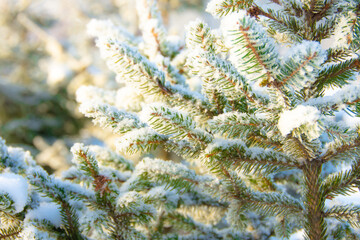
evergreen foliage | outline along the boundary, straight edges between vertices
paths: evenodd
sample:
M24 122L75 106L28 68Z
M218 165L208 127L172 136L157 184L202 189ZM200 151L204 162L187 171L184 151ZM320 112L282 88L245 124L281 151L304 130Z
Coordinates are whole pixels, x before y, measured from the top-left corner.
M212 0L206 10L222 20L220 31L215 31L200 20L190 23L186 37L186 46L178 39L168 36L155 2L151 0L137 0L142 38L137 38L106 21L93 20L89 25L89 33L96 37L96 43L109 68L117 74L117 80L129 89L136 89L139 93L132 111L119 109L114 106L116 95L94 87L82 87L77 94L80 111L101 127L112 129L119 137L116 146L119 152L148 154L137 165L108 149L80 144L73 145L73 166L59 179L49 175L35 163L29 155L20 149L6 147L4 141L0 141L0 179L9 179L9 185L19 183L23 191L17 193L0 182L0 204L1 222L7 223L0 229L0 239L258 239L287 238L302 231L303 238L311 240L359 238L360 207L355 204L328 205L330 200L356 192L360 187L360 129L337 120L335 115L342 111L359 116L360 93L356 78L359 67L359 2L347 0L274 1L268 9L262 8L257 1ZM154 158L147 153L156 148L162 148L181 157L182 162ZM187 79L200 78L202 86L201 93L191 90ZM337 87L336 92L331 95L326 91L331 87ZM334 43L327 47L322 40L330 40ZM280 53L279 48L287 48L288 54ZM340 168L345 164L351 165L346 171Z

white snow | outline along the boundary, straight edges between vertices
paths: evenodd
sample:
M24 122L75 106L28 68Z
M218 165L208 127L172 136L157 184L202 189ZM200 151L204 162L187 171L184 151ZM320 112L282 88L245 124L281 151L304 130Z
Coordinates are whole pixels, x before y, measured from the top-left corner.
M246 11L243 10L239 11L240 12L230 14L222 19L220 27L221 31L225 36L230 32L238 29L240 25L239 20L245 18L246 18ZM257 26L259 25L255 25L256 29L254 30L256 30L265 31L259 27ZM231 40L229 39L227 39L227 41ZM231 44L231 41L230 43L228 42L228 44Z
M250 122L250 117L249 115L245 113L241 113L236 111L232 111L230 112L224 113L217 116L212 119L211 122L226 122L233 121L233 119L237 119L238 122L242 124L249 124Z
M213 0L209 2L206 9L206 12L210 13L212 15L216 18L218 18L223 15L226 11L227 10L225 6L230 5L236 6L239 2L240 6L242 1L234 2L236 1L225 1ZM263 5L265 6L270 4L270 1L268 1ZM236 10L235 8L235 12L240 11L244 11L242 10Z
M133 214L139 215L144 212L150 212L150 215L156 215L156 210L152 205L144 203L142 196L137 192L133 191L132 191L120 194L116 201L116 205L122 210L119 211L126 211L130 210Z
M26 204L28 196L28 186L27 182L24 177L11 173L2 173L4 174L0 174L0 194L5 194L7 193L14 202L15 213L17 213L21 212L24 208Z
M359 86L356 82L352 84L350 84L334 92L333 94L322 97L314 98L309 100L304 103L304 105L313 105L318 107L319 108L327 108L332 109L337 108L337 110L341 110L345 108L346 106L347 105L343 103L350 102L352 102L356 100L360 97L360 84Z
M30 166L34 166L36 164L29 151L25 151L21 148L15 147L8 147L8 154L11 164L11 171L17 173L19 170L27 168L26 167L26 165Z
M288 239L289 240L303 240L304 238L304 233L305 235L304 229L301 229L292 234L290 236ZM285 238L278 238L274 236L273 236L268 239L270 240L282 240Z
M117 151L121 151L120 152L125 151L129 148L131 147L135 147L137 146L133 146L135 142L144 142L144 143L150 140L154 141L159 140L165 137L164 135L159 134L152 129L147 127L143 127L145 128L136 129L128 132L121 136L115 144L116 146Z
M158 159L149 158L147 157L142 160L136 167L136 171L139 173L143 172L147 172L151 175L160 174L165 174L169 176L174 179L181 177L183 177L189 179L198 180L197 177L201 177L196 175L195 171L188 168L184 165L180 163L175 163Z
M213 0L209 2L207 6L206 11L207 12L214 16L215 17L217 17L217 12L219 7L219 3L220 4L218 0Z
M34 226L28 223L26 223L25 225L24 223L23 229L20 233L17 239L30 240L56 240L55 238L51 237L50 237L48 233L40 230Z
M114 133L118 133L128 129L145 126L145 124L141 123L136 115L122 110L120 110L113 106L105 103L92 101L88 101L81 104L78 110L83 113L87 117L94 118L93 122L103 128L111 128Z
M112 21L108 20L103 20L91 19L87 26L87 32L90 36L100 38L108 38L120 41L128 42L126 43L131 44L135 44L139 42L140 41L125 29L120 26L114 24Z
M121 207L122 208L126 208L130 206L130 205L141 201L141 197L140 194L134 191L130 191L130 192L123 193L119 195L117 201L117 205Z
M319 43L315 41L305 41L305 40L298 44L294 45L287 53L288 54L283 57L287 58L290 58L295 62L301 61L303 58L303 56L307 56L311 55L316 52L318 54L317 57L320 64L326 59L326 52L324 51ZM307 69L308 71L312 71L314 69ZM307 67L311 67L312 68L311 66L307 65Z
M356 14L352 12L348 12L347 16L343 15L341 16L336 25L333 34L334 41L335 40L333 44L337 47L341 47L346 48L350 45L349 44L353 39L352 34L352 30L353 24L351 24L352 21L356 19Z
M286 156L285 154L276 151L270 148L251 147L247 147L245 143L241 140L235 139L230 139L232 140L226 139L217 138L213 140L213 141L205 150L205 154L216 152L217 152L217 149L220 149L220 152L226 151L228 149L235 148L243 154L243 156L254 159L259 160L265 160L263 159L271 160L276 159L277 161L288 162L289 160Z
M25 218L29 219L46 220L50 222L52 224L57 227L60 227L61 223L62 223L60 211L60 207L59 205L55 203L41 202L39 207L35 209L29 211Z
M277 47L273 39L269 37L261 25L257 23L254 19L246 15L246 11L242 10L238 12L230 14L221 20L221 30L224 36L225 44L230 50L229 60L243 76L257 83L267 79L267 74L270 72L275 73L278 71L279 63L278 52ZM249 49L248 44L251 44L255 49L254 51ZM244 39L249 39L250 43L249 43ZM258 60L256 54L260 56Z
M291 235L290 236L289 240L303 240L304 238L304 229L300 229L302 230L299 230Z
M119 109L123 109L127 111L130 111L137 112L141 110L141 106L143 99L143 97L136 88L128 86L121 88L117 90L116 95L115 106Z
M71 148L70 150L73 156L72 162L77 165L81 165L82 161L82 158L80 157L76 157L78 156L80 152L86 153L87 156L91 155L92 157L94 153L87 150L89 149L85 147L83 143L75 143Z
M107 90L93 86L80 86L76 92L76 101L80 103L85 103L90 101L94 101L107 103L112 105L116 104L116 91Z
M91 19L89 23L87 25L87 33L91 36L95 37L106 36L112 36L115 28L115 26L112 21L108 20L105 20Z
M283 111L280 115L280 118L278 123L278 127L282 135L285 136L291 132L294 129L306 124L315 125L317 125L317 121L320 117L320 113L318 109L314 107L310 106L306 106L300 105L295 108L296 109ZM316 130L320 130L318 126L316 126Z
M139 18L139 28L141 29L144 42L144 51L151 61L153 61L159 53L158 49L163 46L166 42L165 36L167 35L166 30L163 24L160 12L157 7L154 1L144 0L136 0L136 7Z
M356 115L350 112L346 112L343 110L338 112L337 112L333 115L335 115L335 121L342 125L346 127L350 127L350 128L354 129L358 126L360 126L360 117L356 117Z
M165 186L159 186L151 189L150 190L147 194L147 196L151 198L155 198L159 199L160 198L164 198L166 199L166 203L170 203L175 206L178 204L179 199L184 197L184 195L182 195L180 196L176 190L172 189L166 189Z
M325 206L330 207L341 205L359 205L360 193L359 189L357 188L352 188L353 192L345 196L346 195L339 195L332 199L331 200L327 199L325 202Z

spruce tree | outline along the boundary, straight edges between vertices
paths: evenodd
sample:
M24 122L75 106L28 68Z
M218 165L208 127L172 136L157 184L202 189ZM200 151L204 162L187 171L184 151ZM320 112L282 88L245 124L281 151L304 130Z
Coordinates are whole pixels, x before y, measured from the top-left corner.
M95 37L102 56L121 84L121 89L107 90L89 86L80 88L77 93L80 111L101 127L112 129L120 137L115 144L118 152L145 154L143 160L135 164L114 152L100 147L77 144L72 148L74 166L59 179L50 176L20 150L7 147L3 141L0 148L1 170L0 180L7 179L12 183L18 182L25 190L20 195L0 183L0 215L10 223L0 233L3 238L15 236L25 239L154 239L265 239L288 238L302 229L302 238L313 240L328 239L359 239L360 206L352 204L330 205L326 201L357 192L360 186L360 129L337 120L336 115L343 111L353 116L360 113L360 89L356 81L359 68L359 1L342 0L274 1L266 8L256 1L212 0L206 10L222 20L220 30L213 30L200 19L188 24L185 44L167 33L154 0L137 0L137 5L142 37L134 36L109 21L92 20L88 27L89 33ZM156 148L162 148L181 157L181 162L153 158L149 153ZM189 83L201 81L200 93ZM43 216L44 209L52 209L53 215ZM345 170L340 167L345 163L350 166ZM334 93L328 93L331 88L337 89Z

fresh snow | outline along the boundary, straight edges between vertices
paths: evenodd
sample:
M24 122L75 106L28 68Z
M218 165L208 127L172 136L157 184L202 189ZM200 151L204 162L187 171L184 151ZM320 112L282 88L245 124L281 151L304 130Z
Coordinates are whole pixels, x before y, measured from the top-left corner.
M76 92L76 101L83 104L83 103L90 102L102 102L114 105L116 104L116 91L112 90L107 90L93 86L80 86Z
M304 229L301 229L292 234L290 236L288 239L289 240L304 240L304 236L305 232ZM268 239L270 240L282 240L285 238L278 238L273 236Z
M10 197L14 202L15 213L17 213L21 212L24 208L26 204L28 196L28 186L27 182L24 177L21 176L16 174L10 173L2 173L4 174L0 174L0 194L8 194Z
M116 201L116 205L122 210L120 211L128 211L130 210L133 214L138 215L142 214L143 212L147 212L151 213L148 215L156 215L156 210L152 205L144 203L142 197L139 193L134 191L130 191L130 192L123 193L119 195Z
M36 164L29 151L25 151L21 148L15 147L8 147L8 152L9 158L11 162L11 171L15 172L16 173L21 169L26 168L26 164L28 166L33 166Z
M135 44L139 42L139 39L138 39L131 34L125 29L118 25L114 25L113 21L107 20L101 20L93 19L88 23L87 28L87 32L90 36L100 38L108 38L120 41L124 41L130 44Z
M339 195L332 199L330 201L328 198L325 202L325 206L330 207L341 205L355 205L359 206L360 205L359 201L360 197L360 192L358 188L352 188L353 192L348 194L349 195Z
M262 27L254 19L247 15L246 11L242 10L238 12L230 14L221 20L221 30L224 36L225 44L230 50L229 60L238 70L243 75L248 79L252 80L258 84L266 78L267 71L274 73L278 71L279 62L277 46L276 45L274 39L270 38ZM249 53L246 41L239 41L245 33L251 42L251 43L256 49L257 54L259 54L262 63L258 64L253 52ZM242 28L244 30L238 30Z
M135 129L124 134L118 139L115 144L118 151L124 151L130 147L135 143L133 142L144 142L144 143L150 140L155 140L165 139L165 135L159 134L152 129L147 127L143 127L145 128Z
M54 203L45 202L41 202L39 207L35 209L29 211L27 215L26 216L27 219L47 220L48 221L56 227L60 227L62 222L61 218L60 207L58 204Z
M317 108L310 106L306 106L300 105L295 108L296 109L283 111L280 115L280 118L278 123L278 127L282 135L285 136L291 132L294 129L306 124L317 125L317 120L318 120L320 116L320 112ZM318 131L320 130L318 126L316 128L317 132Z
M176 190L174 189L165 189L167 188L163 185L161 186L154 187L148 191L146 195L150 198L157 198L157 199L161 198L165 198L167 203L170 203L175 206L178 204L179 199L184 197L184 195L180 196Z
M219 7L220 3L218 0L214 0L210 1L207 5L206 12L210 13L212 15L217 18L220 18L218 17L217 16L217 11L220 6Z
M311 105L316 106L319 108L324 108L333 109L336 107L337 110L341 110L345 108L346 106L345 102L350 102L354 101L360 97L360 85L357 84L359 83L354 83L346 86L342 88L330 95L325 96L311 99L305 102L304 105Z
M48 233L40 230L33 225L28 223L25 223L23 227L23 229L20 233L17 239L30 240L55 240L59 238L54 239L56 238L50 237L50 235Z
M236 149L241 151L244 156L254 159L261 160L265 159L270 160L276 159L276 160L284 162L288 162L289 160L286 156L285 154L281 153L270 148L251 147L247 147L245 143L241 140L235 139L228 140L230 139L223 139L217 138L213 140L213 141L205 150L205 154L210 153L211 153L218 148L222 150L223 151L229 148L236 148Z
M349 45L350 40L352 40L352 33L351 35L353 25L349 23L355 21L357 17L355 13L351 12L348 12L347 16L343 15L344 16L341 16L336 25L333 35L334 40L335 40L333 44L336 47L347 48Z
M302 240L304 239L304 235L305 233L304 229L300 229L302 230L299 230L291 235L290 236L289 240Z

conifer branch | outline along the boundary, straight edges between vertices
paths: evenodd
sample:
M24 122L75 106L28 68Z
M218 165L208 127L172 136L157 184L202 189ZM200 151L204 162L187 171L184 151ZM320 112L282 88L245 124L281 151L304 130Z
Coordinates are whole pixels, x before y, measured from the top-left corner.
M303 210L300 204L292 199L284 197L279 194L275 193L257 193L252 191L245 186L238 177L233 176L230 172L225 169L225 167L222 167L222 172L226 178L226 180L230 182L233 189L235 193L229 193L232 197L236 199L242 204L246 205L250 207L255 211L261 214L270 215L282 215L286 216L287 214L302 215Z
M187 140L175 141L171 139L168 139L164 144L165 150L170 152L174 152L176 154L185 158L188 158L189 160L196 159L201 153L201 145L199 145L195 146L188 141Z
M141 221L141 218L137 216L143 214L142 216L144 220L149 219L146 215L151 216L153 215L151 213L145 210L140 213L128 212L126 204L123 206L120 204L119 208L115 205L121 203L121 197L116 204L114 200L114 195L119 194L119 190L115 188L111 184L112 180L105 176L100 174L96 159L92 154L88 152L88 149L84 149L85 146L77 145L72 148L72 151L75 156L77 162L81 169L85 172L90 173L93 179L93 188L96 194L96 199L88 199L92 202L100 209L108 213L111 222L110 226L110 232L112 239L126 239L127 231L133 231L131 227L127 222L130 222L130 218L137 218ZM137 198L141 198L138 195Z
M77 146L75 145L72 150L75 157L79 156L78 157L77 161L79 161L79 169L88 174L93 178L93 182L92 182L95 192L100 194L100 196L107 192L111 192L111 191L108 186L111 181L108 177L105 176L100 174L98 165L97 161L93 155L89 154L88 149L82 149L85 147L81 146Z
M325 153L321 156L320 161L324 163L335 159L341 159L342 155L343 155L347 156L349 153L355 151L357 154L358 148L360 145L360 139L358 136L357 138L352 140L354 141L350 143L340 142L340 144L337 142L332 143L329 147L326 153Z
M255 13L250 12L250 14L254 14L256 16L264 16L270 19L269 24L271 28L278 32L282 32L288 34L290 38L290 40L292 40L296 42L300 42L304 39L303 32L303 23L300 19L285 12L279 11L281 12L276 12L270 9L266 12L259 7L258 8L254 7L256 8L252 11Z
M145 51L152 62L159 52L162 56L167 56L164 48L166 44L165 40L166 32L165 28L162 21L161 15L157 6L156 1L140 0L136 2L137 11L139 16L140 26L143 36L145 44Z
M305 233L309 240L326 240L326 225L324 217L324 210L325 196L319 194L321 187L320 172L321 174L321 165L319 161L313 160L315 161L307 162L303 169L304 177L304 205L306 210L305 213Z
M323 63L339 62L344 61L350 57L351 56L351 52L350 51L346 49L330 48L327 51L327 58L325 62Z
M148 57L150 61L156 61L157 65L164 72L166 80L173 84L185 84L185 79L170 62L168 58L172 58L177 54L181 47L179 46L170 46L174 45L167 41L166 36L167 35L162 19L161 14L157 6L155 1L139 0L137 3L137 7L138 15L140 19L140 27L143 35L144 43L144 50ZM163 58L159 57L160 54Z
M209 103L198 97L198 95L185 89L180 85L170 85L170 83L166 81L164 72L159 70L158 68L145 57L140 54L136 49L130 47L124 43L120 43L110 39L105 39L99 38L97 43L102 53L103 58L105 58L110 69L116 73L128 83L133 85L136 88L140 90L142 94L156 98L162 99L173 105L187 107L195 113L206 116L207 117L213 114L210 110Z
M18 236L22 230L23 229L19 226L15 227L6 228L0 228L0 239L7 240L13 240L18 239Z
M116 148L120 151L127 152L131 154L138 152L148 152L157 148L159 145L167 142L169 138L168 136L160 134L156 132L150 128L142 128L140 129L134 130L125 134L119 138L116 144Z
M271 140L273 139L268 139L267 137L262 135L258 135L258 134L253 132L249 132L248 138L247 141L247 145L252 146L257 146L265 149L267 148L271 148L277 151L280 151L284 145L280 143L282 142Z
M61 201L61 210L62 218L67 220L64 221L65 225L65 229L66 235L75 240L83 240L87 239L83 237L79 231L79 228L78 219L75 212L68 202L63 201L62 203Z
M241 97L245 97L249 102L258 105L265 105L255 94L251 92L251 88L246 82L244 77L239 74L232 64L212 54L208 54L204 52L194 52L189 59L192 59L188 64L191 70L191 73L197 76L203 76L204 80L210 83L215 86L222 91L228 100L233 101L239 101Z
M276 17L269 13L264 11L264 10L255 4L253 4L253 6L249 9L248 10L248 14L249 12L250 16L253 16L258 19L259 16L263 16L268 18L281 24L283 24L285 23L281 20L276 18Z
M247 48L252 52L256 59L259 64L265 69L267 69L267 67L261 58L260 55L252 42L251 41L248 32L250 28L250 27L243 28L243 26L240 26L239 29L243 36L245 43L245 48ZM266 82L270 82L271 76L270 72L268 71L266 71L266 80L263 81ZM265 85L267 84L262 84Z
M279 89L283 87L290 91L296 90L300 90L305 87L309 87L312 83L316 81L317 73L321 65L325 60L325 56L319 44L316 44L312 42L304 42L300 45L295 45L292 50L291 56L287 57L285 64L280 69L280 74L278 74L276 80L272 84L274 87Z
M285 141L283 147L282 145L282 149L286 152L290 152L297 157L299 161L310 160L314 158L315 157L311 150L305 146L304 142L300 141L297 137L292 136L288 136L287 141ZM291 150L292 148L292 152Z
M358 206L346 205L344 206L335 206L329 209L325 212L325 217L335 218L341 221L346 221L352 226L356 228L360 227L360 207Z
M198 48L202 49L204 52L215 53L216 47L215 43L216 39L214 35L211 33L211 29L209 28L207 24L199 20L197 20L193 22L188 26L188 32L186 36L186 44L189 49L194 49L194 50Z
M166 85L165 80L165 76L163 72L158 70L148 59L143 56L135 49L130 47L124 43L120 43L116 41L109 39L99 39L97 44L102 52L102 56L106 59L109 66L113 71L130 82L134 84L141 90L143 94L162 96L167 96L173 93ZM128 71L124 71L125 68Z
M354 74L354 70L356 70L360 68L360 63L359 59L352 59L340 63L338 64L334 64L327 68L319 72L319 76L318 76L316 81L312 84L311 89L312 89L316 88L317 92L321 92L326 88L331 86L332 87L340 87L346 84L350 80L351 80Z
M80 107L80 111L85 114L85 116L93 118L93 122L103 128L110 128L114 133L119 134L123 134L134 129L138 129L146 126L146 124L142 123L136 115L120 110L114 107L107 104L94 104L90 105L87 103L82 103Z
M195 123L191 117L185 114L174 109L168 108L164 106L155 106L150 110L148 122L151 126L162 134L169 135L170 138L183 140L185 139L191 142L195 142L195 144L199 144L203 147L212 141L213 137L208 132L203 131L196 127Z
M149 178L157 182L164 184L169 187L179 190L189 190L194 185L199 185L202 179L203 181L202 176L197 176L194 171L181 164L169 163L171 162L155 159L145 158L137 167L137 174L144 178Z
M63 227L67 237L72 239L79 240L85 239L83 235L80 232L78 218L69 201L72 197L73 199L80 198L84 198L86 199L91 198L90 194L68 183L68 184L58 181L51 177L49 177L45 171L41 169L31 169L29 173L29 179L30 183L36 187L40 191L47 196L53 200L61 206L61 211L62 220L64 224Z
M278 67L278 54L275 50L275 44L273 40L269 38L264 30L256 23L254 19L242 14L238 16L234 15L224 19L223 24L225 27L223 30L225 37L225 42L230 50L230 60L238 70L243 75L252 81L264 86L268 84L273 78L273 72L275 72Z
M124 42L130 45L131 46L135 46L140 43L140 39L129 32L124 28L120 26L116 26L111 20L105 20L91 19L87 26L87 32L93 37L99 38L102 37L108 37L113 39L117 39L119 41Z
M130 160L129 160L118 154L107 148L100 147L98 146L92 145L88 147L90 151L95 153L95 157L98 162L100 166L108 167L112 168L118 171L133 171L134 169L134 163Z
M123 152L157 155L159 151L151 151L159 147L168 152L164 157L168 159L176 155L176 160L163 160L145 157L135 164L111 151L100 147L77 144L72 148L74 165L60 178L49 175L26 152L14 147L7 147L0 137L0 218L5 227L0 229L0 238L73 239L199 239L268 239L281 236L292 238L296 230L303 229L306 240L324 240L328 238L359 238L353 229L360 226L360 206L344 203L327 209L325 203L340 195L345 196L357 191L360 186L360 130L348 122L339 111L352 112L357 116L360 111L360 88L355 80L360 67L359 52L360 41L359 6L354 1L338 0L311 0L307 1L275 0L265 8L250 0L211 0L207 10L217 17L223 17L219 31L214 31L203 22L198 20L190 24L186 38L187 50L179 38L168 36L155 0L136 0L142 38L135 37L109 21L92 21L87 29L95 38L101 54L124 88L107 90L96 87L81 87L77 94L77 101L81 103L80 111L101 127L108 128L121 137L114 142L117 150ZM351 169L337 169L345 161L352 161ZM326 89L330 87L340 88L330 95ZM324 221L331 218L337 221Z
M230 13L240 11L238 10L250 8L249 7L253 5L253 0L222 0L220 1L212 0L208 5L207 9L205 9L213 15L219 18L225 16Z
M219 133L226 136L230 138L240 138L245 139L250 133L254 135L260 135L258 129L262 127L264 123L258 119L254 116L243 113L238 113L237 111L233 111L219 115L215 117L208 122L210 129L215 133Z
M285 84L293 77L297 74L298 74L300 70L304 68L304 66L308 65L309 62L317 56L317 54L316 52L311 55L312 56L307 56L305 60L295 69L287 76L279 81L279 83L274 84L277 88L281 87Z
M306 105L315 106L323 111L329 111L331 112L337 110L341 110L345 108L347 104L349 105L356 104L359 100L357 99L360 99L359 86L358 86L354 84L349 84L345 87L344 87L340 90L334 94L330 96L326 96L314 98L308 100L303 104Z
M358 159L351 167L351 169L346 171L333 174L327 177L321 185L322 193L326 198L331 199L337 196L338 195L348 195L348 194L356 192L355 187L359 187L360 185L360 162Z
M255 171L269 173L283 169L289 169L299 167L298 162L294 161L285 154L275 151L271 149L265 149L258 147L252 147L248 148L243 142L234 140L218 144L215 142L209 145L205 152L203 156L205 162L214 168L219 166L219 164L226 166L230 169L240 169L246 173L250 173L251 171Z

